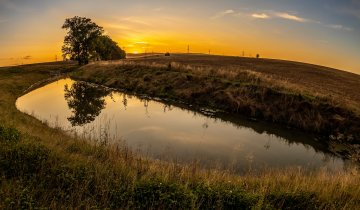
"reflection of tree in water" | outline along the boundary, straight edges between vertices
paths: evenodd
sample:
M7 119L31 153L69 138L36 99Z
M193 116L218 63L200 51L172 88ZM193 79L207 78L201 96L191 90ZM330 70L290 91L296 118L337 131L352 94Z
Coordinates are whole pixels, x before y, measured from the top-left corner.
M208 121L207 123L207 119L206 122L203 123L202 126L205 130L206 129L209 127Z
M270 149L271 144L271 140L269 137L269 139L265 145L264 146L265 149L268 150Z
M126 94L123 94L123 102L122 100L124 107L125 111L127 109L127 105L128 101L126 97Z
M99 87L83 82L75 82L70 88L65 84L65 98L67 102L69 107L72 111L73 115L70 117L68 119L72 126L81 126L91 122L95 120L95 118L99 115L101 111L106 105L104 97L109 94L109 91L103 88Z
M142 99L141 101L145 102L144 103L145 111L145 115L149 118L150 118L149 111L148 113L149 101L151 100L147 99Z
M171 105L165 104L163 106L163 112L166 113L168 111L172 111L173 109L173 107Z

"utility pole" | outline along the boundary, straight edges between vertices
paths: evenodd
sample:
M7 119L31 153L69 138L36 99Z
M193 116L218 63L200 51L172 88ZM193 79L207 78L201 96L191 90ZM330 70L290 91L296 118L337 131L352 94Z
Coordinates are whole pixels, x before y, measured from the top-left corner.
M211 54L211 50L209 48L209 56Z
M55 61L59 60L57 59L57 55L55 55Z
M145 56L147 56L149 46L148 42L145 47Z
M190 52L190 46L188 44L187 51L188 55Z
M243 50L242 55L242 57L245 57L245 52Z

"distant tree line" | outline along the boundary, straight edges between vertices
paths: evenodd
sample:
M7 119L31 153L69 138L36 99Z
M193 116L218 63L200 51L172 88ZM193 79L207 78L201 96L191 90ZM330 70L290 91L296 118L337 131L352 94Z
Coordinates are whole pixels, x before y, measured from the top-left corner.
M64 59L77 60L79 65L83 65L89 63L90 60L113 60L122 59L126 57L125 51L120 48L115 41L114 41L108 36L103 34L104 30L90 19L88 18L75 16L75 17L66 19L64 24L63 24L62 28L68 30L66 35L64 39L64 43L62 47L62 51Z

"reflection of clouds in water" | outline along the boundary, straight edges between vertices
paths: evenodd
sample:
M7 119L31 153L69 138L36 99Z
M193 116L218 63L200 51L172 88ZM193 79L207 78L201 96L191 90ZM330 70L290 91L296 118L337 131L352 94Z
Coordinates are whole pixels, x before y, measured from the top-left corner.
M338 158L333 158L334 161L329 161L330 157L318 152L311 145L307 145L307 141L300 136L296 137L293 131L282 131L278 133L283 136L274 135L274 130L267 131L268 127L256 122L242 121L238 124L231 121L212 117L208 117L196 112L169 105L163 103L112 91L110 95L105 97L105 107L93 121L84 126L75 127L79 134L85 133L95 138L102 135L108 138L115 138L120 137L133 147L142 145L146 148L146 152L155 156L163 155L165 150L180 160L190 160L197 157L202 162L220 162L225 165L231 165L237 162L256 165L264 163L269 166L290 166L294 164L306 166L310 163L315 166L328 165L336 167L343 164ZM51 126L62 124L63 127L72 128L65 117L71 114L64 99L64 80L50 85L51 89L47 90L46 86L39 91L24 104L27 109L36 111L37 118L48 120ZM40 108L37 103L50 99L59 103L47 103L45 109ZM67 80L69 85L73 84L72 80ZM44 94L50 90L52 94ZM54 112L55 108L61 111ZM26 95L22 100L28 99ZM44 109L48 112L42 113ZM150 120L147 116L151 116Z
M161 127L151 126L146 126L148 127L143 127L135 129L130 131L129 133L135 133L140 131L141 132L149 132L153 133L157 132L161 132L165 131L165 129Z
M235 145L233 149L236 151L242 152L243 150L244 152L244 145L242 143L238 143L240 144Z
M252 152L248 153L245 157L245 159L250 163L252 163L254 161L255 157L256 156L252 153L254 152Z

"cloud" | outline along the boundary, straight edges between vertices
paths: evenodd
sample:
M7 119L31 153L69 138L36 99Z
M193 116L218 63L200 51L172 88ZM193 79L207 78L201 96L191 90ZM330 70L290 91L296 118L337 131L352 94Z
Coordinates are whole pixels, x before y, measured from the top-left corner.
M264 13L259 14L261 13L254 13L250 15L252 16L251 17L259 19L269 19L270 17L270 16Z
M212 19L217 19L223 17L227 15L234 14L235 12L236 11L230 9L228 10L222 11L218 13L214 16L213 15Z
M326 27L339 30L352 31L353 29L349 27L344 26L339 24L328 24L330 25L325 25Z
M126 22L135 24L142 25L150 26L151 24L145 20L138 17L136 17L130 16L132 17L128 17L121 19Z
M28 55L26 56L25 56L21 59L28 60L32 59L32 56Z
M164 8L162 7L157 7L159 8L154 8L153 11L155 12L159 12L164 10Z
M288 13L276 13L275 15L280 18L281 18L294 21L301 22L309 22L309 20L298 16L292 15Z
M288 12L282 12L276 11L266 10L262 12L244 13L238 12L237 13L233 10L226 10L216 14L212 19L215 19L223 17L227 15L230 15L234 17L249 17L257 19L270 19L275 17L284 19L301 23L309 23L318 24L322 26L323 27L325 27L337 30L351 31L355 30L353 28L349 27L339 24L326 24L319 21L306 18L295 15ZM360 14L359 12L359 16L360 18Z
M12 57L8 58L0 58L0 60L14 60L14 58Z

